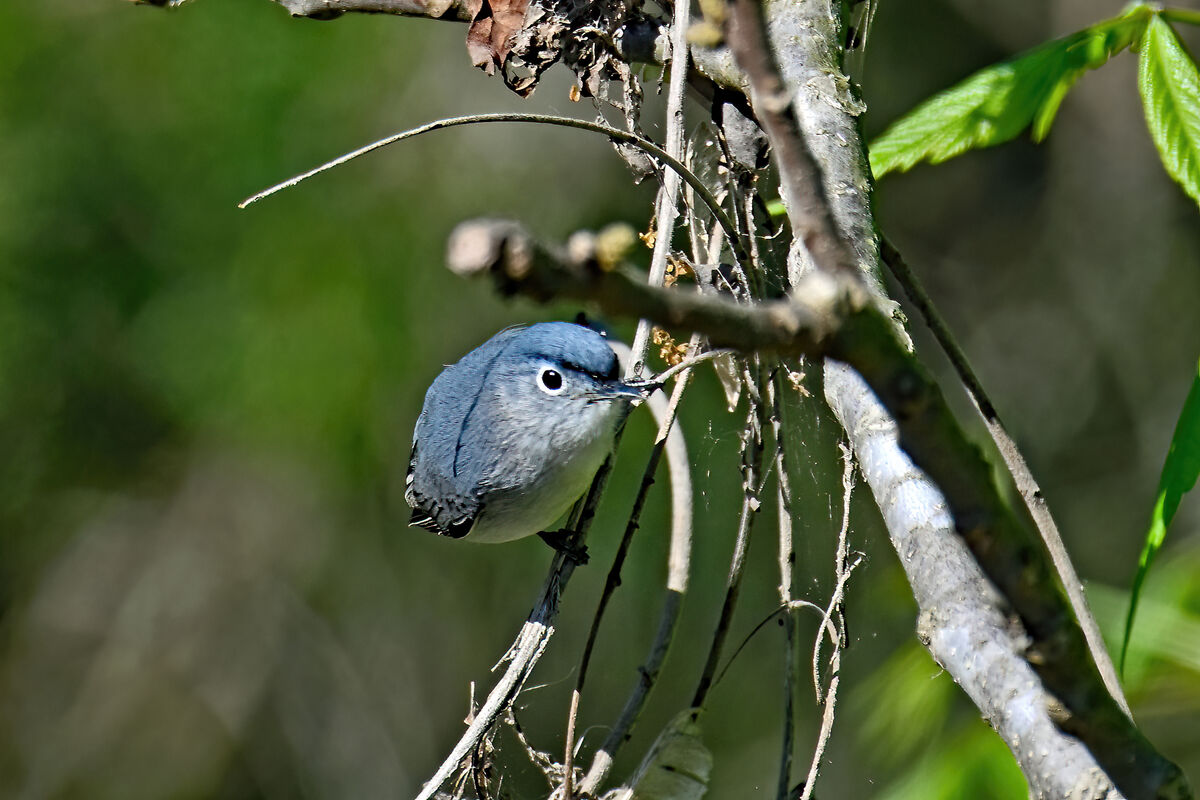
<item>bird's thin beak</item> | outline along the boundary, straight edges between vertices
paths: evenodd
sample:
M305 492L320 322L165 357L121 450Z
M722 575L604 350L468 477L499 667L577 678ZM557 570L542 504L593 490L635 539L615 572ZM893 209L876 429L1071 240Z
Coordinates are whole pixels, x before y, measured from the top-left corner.
M645 400L647 395L657 386L648 381L634 381L626 383L617 383L612 386L611 395L614 399L625 399L635 403Z

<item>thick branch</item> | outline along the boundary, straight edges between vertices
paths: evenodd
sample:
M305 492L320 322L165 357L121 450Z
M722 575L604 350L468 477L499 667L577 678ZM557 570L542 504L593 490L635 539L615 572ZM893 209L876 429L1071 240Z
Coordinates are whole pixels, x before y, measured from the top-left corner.
M1044 708L1052 701L1029 665L1020 655L1020 642L1014 642L1002 599L977 568L935 486L915 468L899 447L896 424L870 396L869 390L853 371L843 366L826 373L826 397L854 445L863 473L879 504L920 609L918 635L937 661L950 672L1011 748L1036 798L1120 798L1082 743L1058 731Z
M823 194L825 184L820 169L799 130L784 83L772 61L772 55L761 16L764 10L758 0L735 0L730 5L729 45L738 64L744 67L748 77L751 103L772 145L773 156L780 172L780 190L795 232L813 258L818 269L843 270L857 274L854 254L837 227L830 204Z
M783 300L753 306L742 305L715 295L670 290L651 286L624 270L605 270L590 261L575 261L567 254L542 246L517 223L504 220L479 220L460 224L450 236L446 263L451 270L464 277L491 275L501 293L510 295L518 293L543 303L558 298L594 303L607 313L648 318L660 324L705 333L712 345L750 351L773 351L790 354L822 355L831 345L828 338L835 332L848 336L892 338L876 312L867 308L856 280L813 276L793 301Z

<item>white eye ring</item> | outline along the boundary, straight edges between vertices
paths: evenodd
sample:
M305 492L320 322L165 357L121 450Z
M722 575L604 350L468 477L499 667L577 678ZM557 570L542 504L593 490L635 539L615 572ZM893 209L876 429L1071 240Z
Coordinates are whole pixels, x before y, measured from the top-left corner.
M559 395L566 389L566 382L562 372L550 366L543 366L539 371L537 377L537 385L540 390L549 395Z

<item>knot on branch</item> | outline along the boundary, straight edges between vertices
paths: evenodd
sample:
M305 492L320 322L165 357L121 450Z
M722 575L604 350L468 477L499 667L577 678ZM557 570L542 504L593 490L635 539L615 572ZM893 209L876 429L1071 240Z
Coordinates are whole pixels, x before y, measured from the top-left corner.
M450 234L447 250L447 266L454 273L467 278L491 274L506 286L505 294L513 294L517 285L531 276L537 247L526 231L517 223L506 220L485 220L472 220L461 224Z

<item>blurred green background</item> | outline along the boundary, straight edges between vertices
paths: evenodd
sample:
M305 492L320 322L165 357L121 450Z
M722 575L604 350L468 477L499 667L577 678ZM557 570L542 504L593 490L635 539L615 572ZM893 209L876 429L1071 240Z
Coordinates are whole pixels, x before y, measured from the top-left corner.
M437 370L509 323L573 316L578 308L508 303L442 269L443 241L456 222L479 215L516 216L550 239L619 219L644 228L653 202L601 140L562 130L501 126L441 132L371 156L239 212L242 197L373 138L441 116L510 109L580 114L559 74L524 103L468 64L461 25L381 17L296 21L267 0L200 0L170 12L109 0L45 0L0 5L0 793L2 798L404 798L428 776L460 732L473 680L480 694L535 595L550 556L539 540L476 547L409 530L401 490L412 425ZM1140 115L1133 60L1127 55L1080 82L1043 147L1023 142L885 180L876 199L881 222L941 304L1039 476L1110 637L1116 637L1158 474L1200 345L1200 212L1162 173ZM866 492L856 492L852 545L868 557L853 579L839 717L818 789L820 797L1025 797L1023 784L999 742L912 637L915 609ZM869 106L867 133L978 67L1121 10L1120 2L882 3L858 72ZM1200 781L1200 503L1186 497L1143 602L1127 679L1137 718L1160 747ZM682 410L698 488L696 571L675 651L617 776L691 694L719 601L737 512L737 414L726 413L716 381L705 375ZM716 755L712 797L773 797L780 712L781 631L771 625L748 644L714 694L705 737ZM596 596L648 448L649 422L634 418L591 545L592 565L580 571L565 601L561 627L518 713L537 747L560 752L566 699ZM584 703L585 748L596 743L628 690L657 620L665 547L664 495L656 493L604 632ZM826 602L838 502L823 490L839 469L829 420L798 404L791 412L814 431L793 477L803 501L800 584L808 600ZM774 608L776 580L769 506L751 553L751 572L732 638L738 641ZM819 716L802 685L798 762L806 767ZM518 798L544 791L535 774L519 769L508 787ZM931 363L946 372L918 324L913 328ZM524 758L501 733L509 763Z

